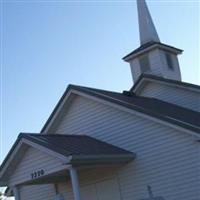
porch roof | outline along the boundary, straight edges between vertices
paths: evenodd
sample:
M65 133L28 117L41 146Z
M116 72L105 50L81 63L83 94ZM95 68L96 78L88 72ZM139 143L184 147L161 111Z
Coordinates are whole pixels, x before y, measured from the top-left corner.
M116 158L124 157L127 161L133 158L135 154L131 152L121 148L105 142L86 135L73 135L65 134L67 135L55 134L50 134L46 135L38 134L22 133L18 136L19 140L20 138L24 138L40 145L65 156L67 157L72 156L73 159L71 160L72 164L76 160L83 160L101 157Z
M55 134L45 135L37 134L21 133L16 141L5 159L0 167L0 185L7 186L3 183L5 183L6 175L8 171L12 171L13 163L15 163L15 165L20 162L20 158L25 151L25 147L30 144L29 142L38 146L37 148L41 147L51 151L55 153L55 157L59 155L67 159L63 159L63 164L70 164L76 166L88 165L103 164L125 163L135 159L135 154L132 152L123 149L86 135L61 135Z

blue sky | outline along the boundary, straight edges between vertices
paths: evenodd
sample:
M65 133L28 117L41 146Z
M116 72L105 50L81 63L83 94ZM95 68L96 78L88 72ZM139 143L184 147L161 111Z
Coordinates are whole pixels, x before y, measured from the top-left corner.
M132 80L129 65L121 60L122 57L139 46L139 38L136 5L135 1L28 1L11 1L7 0L1 3L1 39L2 43L1 48L1 77L2 81L1 102L2 107L1 114L2 118L1 129L1 148L0 161L2 161L13 143L20 132L39 132L69 83L117 91L128 90L132 85ZM182 76L184 81L196 84L200 84L200 43L199 39L200 31L200 1L155 1L147 1L158 32L162 42L185 50L180 59Z

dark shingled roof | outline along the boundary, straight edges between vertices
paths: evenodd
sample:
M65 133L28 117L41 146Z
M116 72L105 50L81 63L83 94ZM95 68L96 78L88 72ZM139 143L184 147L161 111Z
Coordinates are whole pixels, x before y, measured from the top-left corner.
M147 49L148 48L152 47L156 45L160 46L161 47L171 49L180 53L184 52L183 51L183 50L176 48L172 46L168 45L158 42L151 41L153 42L149 42L142 45L138 48L133 51L124 57L123 56L123 60L125 60L130 56L141 52Z
M138 96L134 95L134 93L128 92L120 93L102 90L80 86L70 85L69 86L59 102L48 120L43 128L41 132L43 132L43 131L48 124L51 119L56 111L58 107L68 92L69 90L73 89L86 94L97 97L104 100L117 104L122 106L157 118L171 123L194 131L198 133L200 133L200 113L198 112L193 111L189 109L159 100L155 98L151 98Z
M47 148L57 153L67 157L71 156L70 164L79 164L86 163L84 164L101 163L101 164L108 163L123 163L128 162L134 159L135 155L134 153L113 145L94 138L86 135L68 135L52 134L44 135L40 134L20 133L16 141L7 155L0 167L0 172L10 157L15 148L19 143L22 139L26 139L32 142ZM13 159L17 159L16 157Z
M56 152L65 156L93 156L100 155L121 155L132 154L132 153L123 149L94 138L86 135L69 135L51 134L45 135L39 134L35 134L21 133L19 136L20 139L23 138L27 139L33 142L41 145Z

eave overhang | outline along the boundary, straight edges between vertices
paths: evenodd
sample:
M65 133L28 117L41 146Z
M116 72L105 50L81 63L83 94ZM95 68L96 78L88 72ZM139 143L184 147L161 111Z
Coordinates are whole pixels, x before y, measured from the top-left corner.
M138 57L152 50L156 49L160 49L166 51L167 51L176 55L180 54L184 51L183 50L167 45L162 43L156 42L151 42L147 43L141 46L124 57L123 58L124 61L129 62L135 58L136 57Z

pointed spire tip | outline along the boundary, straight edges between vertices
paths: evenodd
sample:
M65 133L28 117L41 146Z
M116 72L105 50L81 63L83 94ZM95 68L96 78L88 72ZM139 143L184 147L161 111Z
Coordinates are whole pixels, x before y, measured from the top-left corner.
M146 43L154 41L155 42L160 42L160 40L154 24L148 8L145 0L137 0L138 17L139 27L140 37L140 41L141 45L145 44Z

